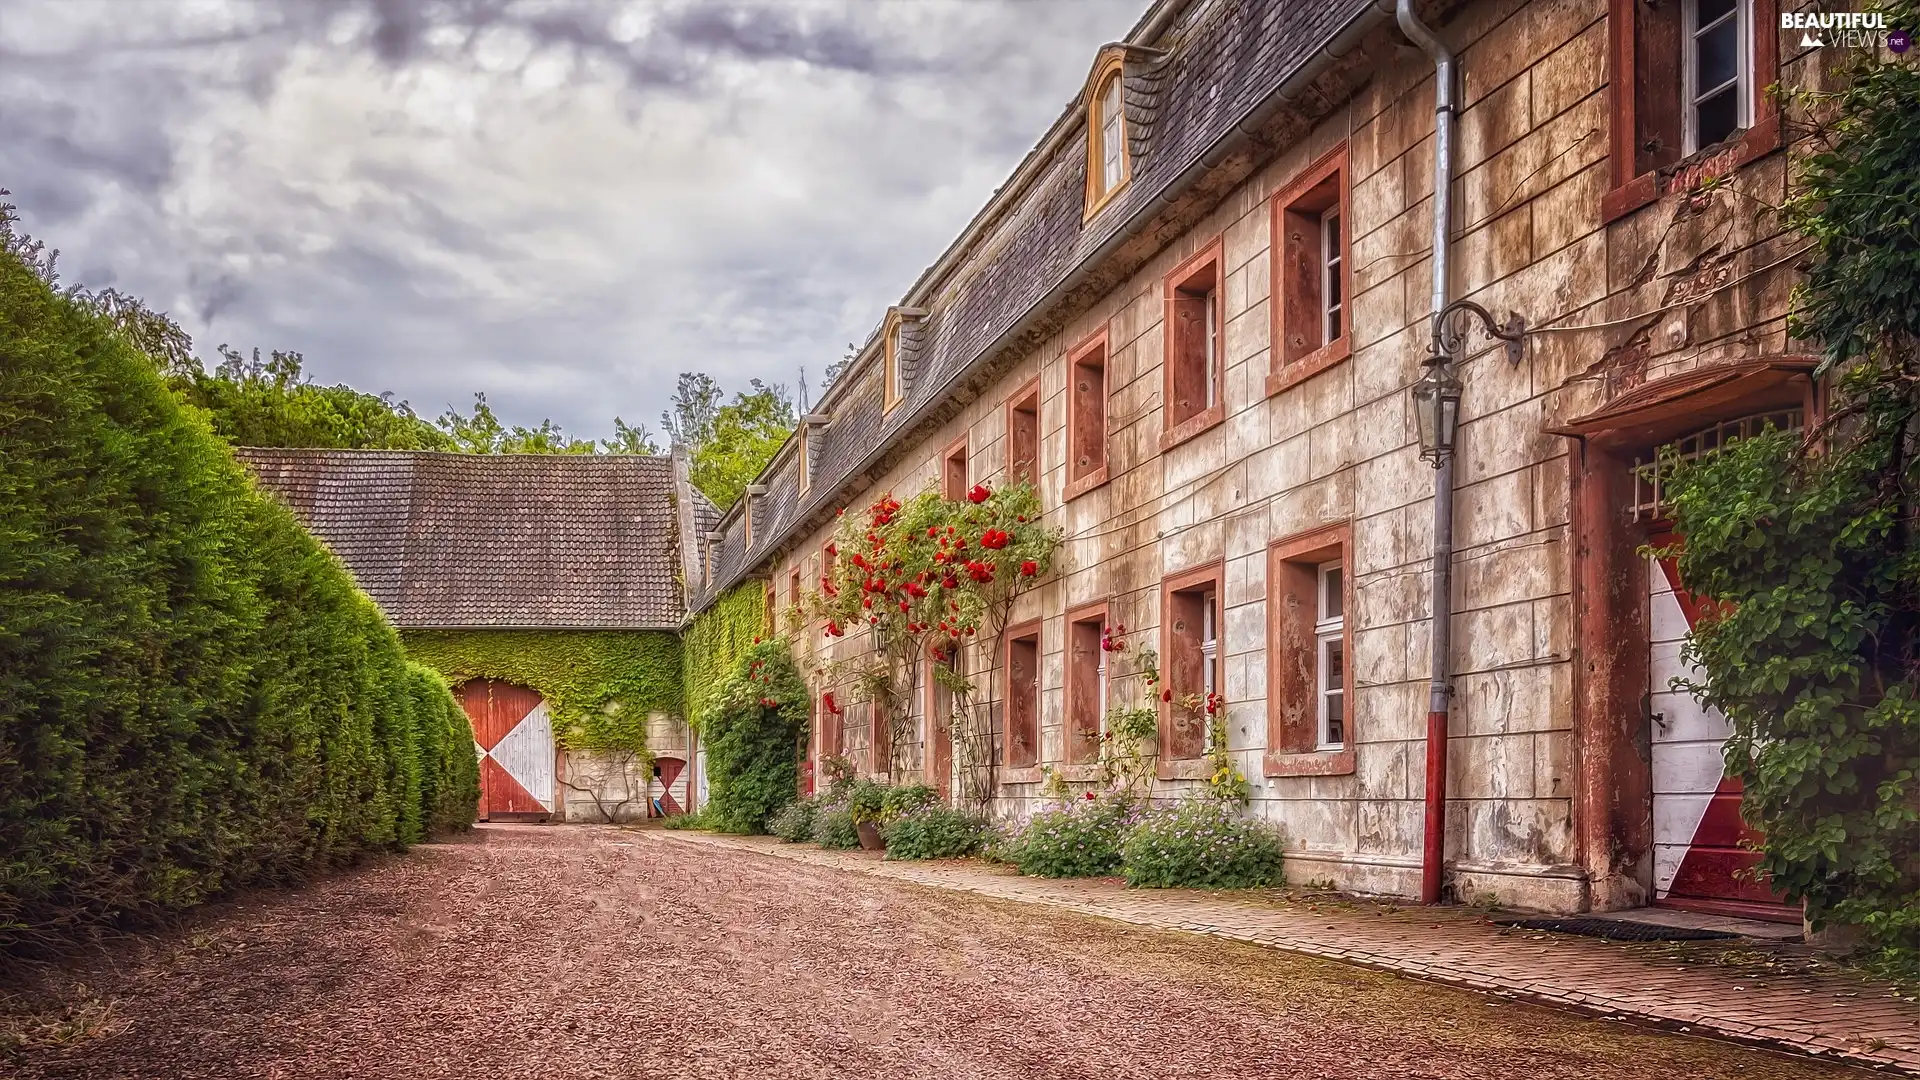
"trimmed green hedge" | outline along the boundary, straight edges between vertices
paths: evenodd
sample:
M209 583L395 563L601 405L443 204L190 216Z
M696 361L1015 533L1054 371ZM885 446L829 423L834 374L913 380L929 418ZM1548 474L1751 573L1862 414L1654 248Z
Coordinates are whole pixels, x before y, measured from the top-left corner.
M59 942L98 922L183 908L238 886L291 879L469 821L478 792L468 725L439 676L405 660L397 635L337 562L277 503L260 493L203 420L165 389L153 363L82 303L56 292L15 255L0 249L0 953Z

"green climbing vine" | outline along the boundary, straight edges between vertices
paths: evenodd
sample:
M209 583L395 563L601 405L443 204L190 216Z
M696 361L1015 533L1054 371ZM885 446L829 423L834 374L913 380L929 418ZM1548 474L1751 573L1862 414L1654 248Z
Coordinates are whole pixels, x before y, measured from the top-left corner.
M530 687L548 700L557 742L572 750L646 752L649 713L683 714L681 641L672 633L660 631L595 631L465 630L461 631L405 631L401 637L409 657L442 673L455 685L473 678L493 678Z
M1685 542L1677 553L1683 578L1705 602L1686 654L1705 676L1681 685L1732 722L1727 766L1745 782L1745 814L1764 834L1762 869L1815 922L1857 925L1875 963L1910 972L1920 968L1920 544L1914 531L1920 476L1920 187L1920 126L1913 122L1913 103L1920 100L1920 66L1891 53L1848 49L1834 90L1795 94L1813 123L1812 150L1801 157L1786 222L1812 243L1808 275L1795 297L1791 336L1824 346L1831 391L1827 419L1803 437L1777 430L1735 443L1692 464L1672 460L1671 515ZM1920 3L1887 4L1887 26L1920 26Z
M693 618L683 634L682 673L687 717L698 729L709 705L730 674L738 658L750 648L764 632L765 618L764 585L759 580L753 580L734 587Z

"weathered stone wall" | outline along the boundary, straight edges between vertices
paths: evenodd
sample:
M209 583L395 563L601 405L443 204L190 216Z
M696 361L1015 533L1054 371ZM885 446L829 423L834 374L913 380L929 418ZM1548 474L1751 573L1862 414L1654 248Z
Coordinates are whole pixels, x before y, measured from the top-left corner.
M1190 567L1223 560L1224 666L1230 748L1252 784L1253 811L1283 825L1292 878L1402 896L1418 893L1428 668L1432 469L1420 460L1407 394L1428 344L1434 84L1429 60L1404 48L1401 57L1301 140L1283 149L1204 220L1096 303L847 506L937 483L941 451L967 438L972 481L994 481L1004 472L1005 397L1036 375L1041 382L1042 500L1067 536L1056 578L1021 599L1013 620L1041 619L1041 761L1063 760L1064 611L1103 598L1132 637L1157 644L1162 578ZM1569 440L1545 429L1665 370L1780 347L1789 268L1781 267L1679 310L1630 320L1775 261L1788 248L1767 208L1784 197L1785 165L1778 152L1743 168L1728 189L1703 200L1680 192L1605 226L1600 205L1609 187L1606 0L1465 4L1438 27L1462 58L1465 106L1459 117L1452 292L1537 327L1518 366L1477 334L1461 373L1466 385L1457 469L1449 857L1457 896L1568 911L1590 903L1574 822L1577 779ZM1276 540L1350 522L1353 638L1352 771L1343 775L1263 776L1267 723L1267 550ZM1351 170L1352 357L1270 397L1272 194L1344 140ZM1160 451L1164 274L1218 237L1224 241L1225 422L1164 452ZM1064 504L1066 350L1102 327L1109 334L1110 483ZM819 581L820 532L773 572L782 589L796 564L809 587ZM1005 784L995 810L1021 816L1038 803L1039 784ZM816 660L860 647L854 637L828 644L811 628L800 637ZM846 711L846 747L857 759L867 740L862 711ZM1174 795L1191 781L1168 781L1157 790Z
M627 822L648 817L650 801L663 791L644 757L632 753L564 750L556 786L560 803L559 820L582 823ZM691 771L692 735L684 722L668 713L649 713L648 748L655 758L676 758L687 762ZM672 783L672 794L687 809L687 771Z

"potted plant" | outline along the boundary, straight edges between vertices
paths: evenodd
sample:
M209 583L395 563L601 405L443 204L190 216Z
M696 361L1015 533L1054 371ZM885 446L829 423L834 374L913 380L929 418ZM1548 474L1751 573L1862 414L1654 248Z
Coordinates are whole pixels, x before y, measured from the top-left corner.
M887 806L888 785L864 779L855 782L849 794L849 807L863 850L876 851L885 850L885 841L882 826Z

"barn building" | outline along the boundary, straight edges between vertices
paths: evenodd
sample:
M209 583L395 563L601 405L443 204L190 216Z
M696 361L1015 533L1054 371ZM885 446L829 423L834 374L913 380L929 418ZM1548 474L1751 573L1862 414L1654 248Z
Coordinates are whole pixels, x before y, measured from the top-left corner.
M679 456L466 454L320 449L241 449L240 458L345 565L398 629L411 655L447 675L473 724L481 767L483 820L623 820L689 811L700 803L698 743L684 720L680 690L679 632L684 612L681 538L716 511L688 483L686 461Z
M1100 633L1113 624L1181 659L1174 692L1225 695L1227 751L1252 784L1251 810L1288 835L1288 875L1364 892L1576 911L1656 903L1795 920L1750 868L1738 781L1723 775L1727 722L1670 689L1693 604L1672 563L1648 554L1665 537L1656 453L1696 453L1764 425L1809 425L1822 407L1812 360L1786 327L1800 239L1781 228L1792 131L1770 86L1819 87L1823 52L1780 30L1776 0L1420 0L1160 0L1126 37L1088 57L1084 88L950 247L875 318L871 336L742 501L701 537L692 608L762 584L785 610L817 585L837 512L886 496L1030 477L1064 542L1051 580L1020 597L1008 640L968 645L954 663L1004 676L977 690L974 716L946 715L933 685L914 695L911 745L902 747L832 674L867 643L802 624L780 628L845 709L820 710L809 753L883 773L898 756L942 791L957 791L956 728L990 739L991 811L1019 819L1043 801L1049 779L1090 784L1109 691ZM1204 782L1210 763L1161 724L1157 790L1173 797ZM1434 346L1443 308L1454 340Z

